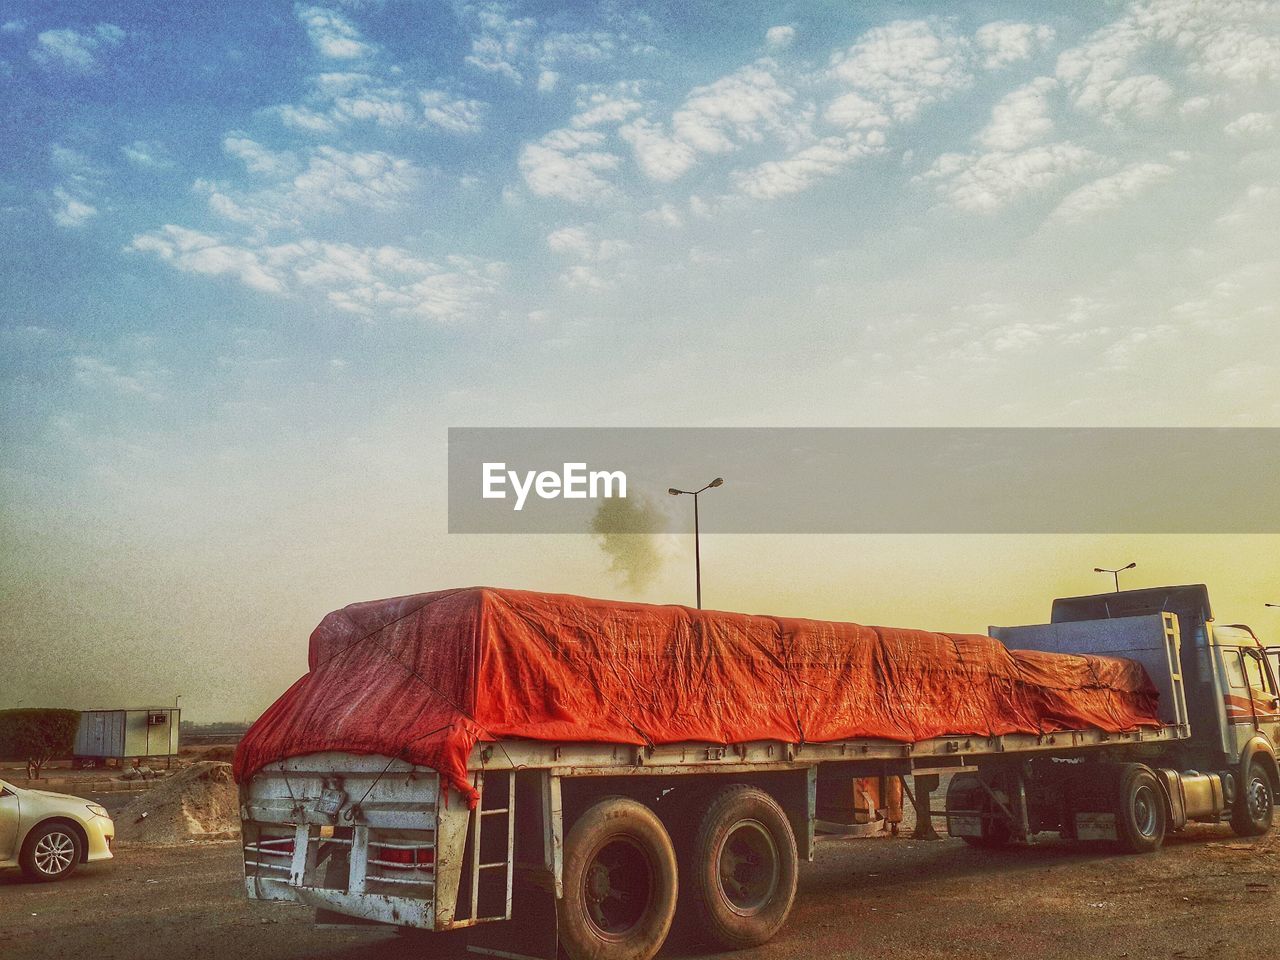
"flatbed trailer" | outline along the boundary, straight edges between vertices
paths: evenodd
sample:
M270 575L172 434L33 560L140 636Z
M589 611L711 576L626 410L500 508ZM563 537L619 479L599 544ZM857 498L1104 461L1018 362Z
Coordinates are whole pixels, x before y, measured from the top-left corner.
M1050 625L992 629L992 635L1019 649L1094 651L1141 661L1160 692L1160 726L1117 733L1088 729L994 736L944 736L909 743L863 738L817 743L763 740L726 744L698 742L643 746L513 739L477 743L469 758L468 775L480 799L473 810L428 767L382 756L323 751L269 763L241 787L246 889L252 899L297 901L315 907L320 922L380 923L411 931L466 935L471 951L501 956L555 957L561 950L573 960L642 960L658 952L678 917L722 950L768 941L785 921L794 899L799 860L811 860L826 825L817 810L850 807L855 783L866 778L911 778L920 836L932 833L932 791L950 774L944 810L949 834L981 846L1028 843L1040 832L1109 843L1125 853L1151 852L1189 821L1228 821L1244 836L1269 830L1280 777L1274 754L1280 731L1280 701L1265 650L1245 627L1214 628L1203 586L1127 592L1125 615L1084 619L1090 598L1072 598Z

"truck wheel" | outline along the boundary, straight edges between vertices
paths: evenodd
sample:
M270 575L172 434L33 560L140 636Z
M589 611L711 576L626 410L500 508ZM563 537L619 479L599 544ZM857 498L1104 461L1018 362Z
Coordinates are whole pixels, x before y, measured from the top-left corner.
M74 871L82 858L82 845L75 831L64 823L54 822L36 828L26 837L20 856L20 865L28 879L38 882L47 882L65 878Z
M1272 822L1275 799L1271 781L1262 763L1255 759L1250 762L1243 784L1238 791L1232 812L1231 825L1236 834L1242 836L1261 836L1268 832Z
M656 814L641 803L624 797L608 797L591 806L574 824L566 837L563 872L564 896L557 902L558 936L570 960L650 960L664 944L674 916L677 894L677 871L675 853L669 835Z
M689 887L701 935L719 948L738 949L761 945L771 939L787 920L795 897L798 873L798 857L794 835L784 811L769 793L748 785L732 785L713 796L702 816L682 879Z
M948 790L947 798L948 810L961 795L970 804L976 796L981 816L981 836L962 836L965 843L976 848L994 849L1007 846L1014 840L1011 825L1001 809L980 785L978 776L974 774L956 774ZM1005 787L1007 778L1001 773L990 782L991 789L1001 794L1007 806L1009 793Z
M1121 850L1128 853L1146 853L1158 849L1163 842L1167 821L1164 798L1155 775L1148 767L1140 764L1126 764L1118 771L1115 815L1118 844Z

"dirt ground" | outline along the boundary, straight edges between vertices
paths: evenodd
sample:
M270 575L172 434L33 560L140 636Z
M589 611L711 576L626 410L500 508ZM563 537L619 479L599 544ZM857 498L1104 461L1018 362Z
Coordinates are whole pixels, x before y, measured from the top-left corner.
M1058 840L1001 852L976 851L955 840L926 843L904 839L844 840L821 845L816 862L803 868L798 899L788 926L770 945L735 955L742 960L837 960L892 955L898 960L921 958L1131 958L1253 958L1272 954L1280 940L1280 837L1276 832L1257 842L1240 841L1225 827L1196 826L1175 837L1157 854L1132 858ZM215 842L166 847L124 847L114 862L85 868L61 884L28 885L15 873L0 874L0 955L10 960L89 958L96 960L181 960L191 957L353 960L425 956L412 942L380 930L314 929L309 912L295 905L251 903L243 896L237 844ZM696 956L683 949L667 956Z

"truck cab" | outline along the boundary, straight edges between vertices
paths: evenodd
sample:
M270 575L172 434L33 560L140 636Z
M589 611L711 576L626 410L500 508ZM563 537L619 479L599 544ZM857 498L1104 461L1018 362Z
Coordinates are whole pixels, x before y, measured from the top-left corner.
M1280 785L1276 759L1280 730L1280 647L1266 648L1247 625L1216 625L1205 584L1140 589L1054 600L1051 617L1054 624L1171 614L1177 616L1182 680L1191 736L1169 751L1164 760L1179 769L1218 773L1228 803L1236 808L1247 807L1250 794L1268 790L1273 797Z

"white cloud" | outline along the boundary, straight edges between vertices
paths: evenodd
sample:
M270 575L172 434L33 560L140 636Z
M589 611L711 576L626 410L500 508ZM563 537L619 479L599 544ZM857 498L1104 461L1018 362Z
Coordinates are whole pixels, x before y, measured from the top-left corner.
M522 83L523 77L521 70L517 65L527 52L535 22L528 18L513 19L507 15L504 9L496 4L489 4L474 12L481 32L472 39L471 53L465 57L465 62L482 71L502 76L516 84Z
M1101 159L1090 150L1069 142L1035 146L1015 152L1000 151L981 154L943 154L921 178L934 182L939 193L948 203L961 209L981 213L991 213L1027 196L1043 191L1074 173L1097 166Z
M7 34L14 34L23 32L27 29L28 23L24 20L17 19L7 21L0 25L0 32Z
M975 42L983 54L982 65L987 69L998 69L1029 58L1053 41L1054 30L1049 26L1005 21L997 21L982 26L975 32Z
M1094 114L1111 124L1133 118L1150 119L1161 114L1173 96L1172 83L1148 70L1153 60L1185 60L1187 74L1192 78L1250 86L1280 77L1280 32L1276 28L1274 11L1269 5L1248 0L1227 0L1213 4L1189 0L1140 0L1131 4L1123 15L1059 56L1056 75L1068 85L1075 105L1083 112Z
M744 67L713 82L693 89L671 116L670 128L645 118L638 119L620 129L619 134L630 144L640 169L652 179L669 182L679 178L697 163L700 155L733 152L746 143L760 143L768 137L777 137L790 144L806 139L811 110L795 106L795 94L777 79L772 61L767 60Z
M1175 173L1174 167L1166 163L1148 162L1132 163L1118 172L1095 180L1078 188L1066 196L1051 215L1051 219L1070 223L1079 222L1121 206L1134 196L1159 183L1169 180Z
M537 88L539 92L547 93L555 90L559 80L559 72L548 69L544 69L539 72L537 83Z
M1270 133L1276 129L1277 114L1273 113L1252 112L1243 115L1225 125L1224 130L1228 135L1241 138L1263 136Z
M853 88L864 98L880 104L896 121L913 120L921 109L969 86L973 80L969 64L969 42L944 25L935 26L925 21L896 21L867 31L850 48L833 55L831 71L834 76Z
M782 49L790 46L794 42L796 31L794 26L788 25L777 25L769 28L766 32L765 39L768 46L774 49Z
M635 159L643 172L652 179L668 182L678 179L696 163L696 153L690 146L667 135L662 126L642 118L620 128L619 134L632 148Z
M604 136L599 131L563 129L551 132L535 143L526 144L520 152L518 166L530 191L539 196L557 197L581 204L599 202L613 195L614 187L601 174L615 169L620 161L616 155L597 149L604 143Z
M288 126L311 133L329 134L349 124L369 123L385 128L423 127L441 129L456 133L473 133L480 129L488 105L480 100L457 98L439 90L427 89L414 92L401 85L388 82L367 72L325 72L312 78L310 90L303 103L279 105L270 109Z
M293 153L287 151L275 152L247 137L233 134L223 138L223 148L226 153L241 161L249 172L269 177L283 177L297 171L299 165L297 158Z
M556 253L591 262L605 262L616 258L629 250L629 245L621 241L599 238L593 228L582 226L570 226L560 228L548 234L545 239L548 247Z
M57 225L68 228L76 228L82 226L89 220L98 215L97 208L86 202L75 197L62 187L57 187L52 192L54 203L51 209L51 216Z
M30 55L35 62L47 68L61 67L82 73L93 72L99 65L99 56L106 51L120 46L125 37L125 32L114 24L100 23L90 32L84 32L69 28L46 30L38 34Z
M570 126L581 129L604 125L621 123L634 114L643 110L644 105L638 101L629 97L612 95L608 93L596 92L578 103L579 112L570 119Z
M210 209L222 218L264 229L275 229L292 224L304 217L338 212L347 207L383 210L392 210L417 188L422 178L422 171L408 160L379 151L349 152L326 146L317 147L306 158L305 164L291 152L273 152L245 137L227 137L226 150L244 161L249 169L274 182L262 188L246 190L207 180L197 180L194 186L197 192L206 195Z
M882 131L874 130L865 135L851 138L830 137L798 151L783 159L764 162L748 170L734 172L733 179L738 190L753 198L771 200L794 194L809 188L819 181L836 173L858 159L882 151L885 140Z
M420 92L419 97L424 109L424 118L428 124L455 133L475 133L481 129L483 116L487 106L484 102L474 99L463 99L453 98L439 90L429 90Z
M313 46L322 56L332 59L357 59L374 53L376 48L363 40L360 33L349 20L336 11L323 7L297 4L294 9L297 17L304 27Z
M107 390L122 395L140 395L154 400L162 398L151 378L124 372L117 366L96 357L82 355L71 358L72 365L76 381L91 388Z
M501 263L463 257L449 257L442 263L423 260L396 246L366 247L309 240L274 245L223 238L171 225L134 237L129 249L151 255L186 273L231 277L249 288L272 294L311 293L323 296L334 308L367 317L380 314L417 316L442 322L470 319L495 291L504 269Z
M642 217L648 222L674 229L681 227L684 221L679 209L670 203L663 203L659 207L646 211Z
M137 140L120 148L121 155L132 164L142 168L159 170L164 169L170 169L175 166L175 162L162 144L152 141Z
M1014 151L1043 139L1054 130L1054 122L1050 115L1049 97L1057 88L1057 82L1050 77L1038 77L1008 94L994 106L989 124L977 135L977 141L988 150Z

